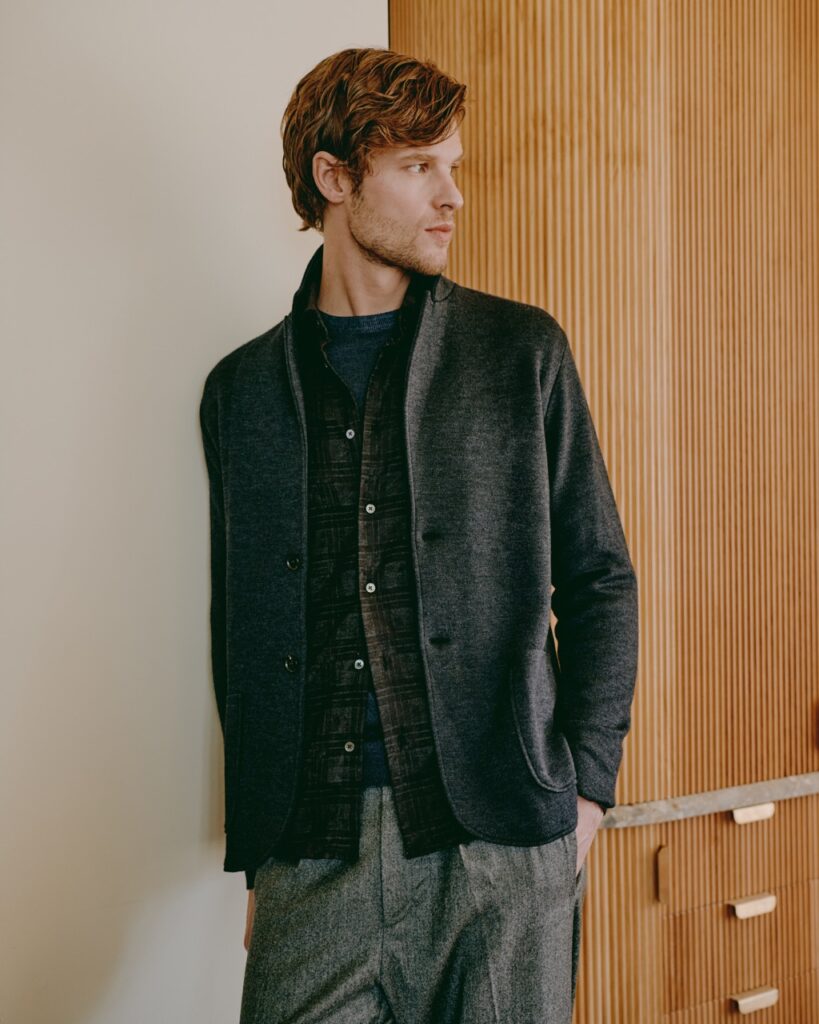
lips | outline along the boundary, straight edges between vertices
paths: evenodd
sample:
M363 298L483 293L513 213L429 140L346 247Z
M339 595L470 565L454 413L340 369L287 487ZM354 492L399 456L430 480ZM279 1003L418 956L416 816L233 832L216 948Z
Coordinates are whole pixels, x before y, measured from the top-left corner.
M441 225L426 230L437 233L445 236L451 234L453 230L453 225Z

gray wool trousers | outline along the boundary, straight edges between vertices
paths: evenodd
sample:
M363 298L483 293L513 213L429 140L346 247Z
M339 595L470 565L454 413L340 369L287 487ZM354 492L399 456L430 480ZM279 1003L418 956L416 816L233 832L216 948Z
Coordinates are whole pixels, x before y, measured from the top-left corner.
M586 864L575 874L577 850L575 831L541 846L507 846L477 839L412 859L405 858L390 786L373 786L363 789L361 845L358 862L305 858L295 864L271 858L258 868L255 877L256 908L242 994L240 1024L570 1024L575 997Z

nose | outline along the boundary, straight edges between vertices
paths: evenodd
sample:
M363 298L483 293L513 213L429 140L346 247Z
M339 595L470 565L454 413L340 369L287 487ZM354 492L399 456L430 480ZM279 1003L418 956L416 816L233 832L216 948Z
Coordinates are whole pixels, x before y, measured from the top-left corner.
M449 175L441 191L438 203L439 207L451 207L452 211L456 211L464 205L464 199L454 179Z

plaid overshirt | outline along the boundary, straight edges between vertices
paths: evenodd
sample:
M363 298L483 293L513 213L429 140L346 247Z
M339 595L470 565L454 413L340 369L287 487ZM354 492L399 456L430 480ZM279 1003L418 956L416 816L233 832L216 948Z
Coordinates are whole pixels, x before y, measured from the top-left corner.
M308 424L308 501L307 652L304 735L297 801L273 855L295 860L302 857L358 859L359 845L363 739L368 686L375 687L390 777L406 857L415 857L472 838L453 816L442 782L433 735L421 654L410 540L410 507L403 411L407 362L423 294L432 279L414 274L401 307L397 332L380 350L368 386L363 416L357 416L354 397L328 361L324 348L330 339L316 307L319 279L308 281L294 302L294 328Z

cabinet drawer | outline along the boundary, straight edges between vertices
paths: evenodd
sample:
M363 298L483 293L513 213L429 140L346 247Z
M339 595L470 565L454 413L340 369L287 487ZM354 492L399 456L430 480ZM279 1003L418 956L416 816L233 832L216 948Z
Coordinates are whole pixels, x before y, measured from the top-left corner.
M768 985L772 979L807 973L819 963L819 942L816 935L819 901L819 882L807 881L767 891L777 901L773 910L741 919L729 903L723 902L666 917L664 924L666 978L664 1012L669 1013L719 999L727 994L752 990ZM758 896L762 893L735 893L736 897Z
M709 1003L663 1016L663 1024L721 1024L726 1021L736 1024L742 1020L751 1024L815 1024L819 1019L819 975L813 971L765 983L778 990L778 999L775 1005L747 1014L740 1013L734 1001L726 997Z
M674 913L722 902L732 897L777 889L813 878L819 878L819 794L776 801L772 817L746 824L737 824L730 812L721 812L665 823L662 827L662 846L657 853L657 894L669 912Z

